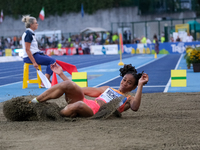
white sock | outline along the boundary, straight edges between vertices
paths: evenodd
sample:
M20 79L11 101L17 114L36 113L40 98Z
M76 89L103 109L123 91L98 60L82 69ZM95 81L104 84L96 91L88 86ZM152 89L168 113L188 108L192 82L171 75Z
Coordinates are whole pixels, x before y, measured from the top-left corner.
M32 100L30 101L33 103L39 103L39 102L36 98L36 97Z

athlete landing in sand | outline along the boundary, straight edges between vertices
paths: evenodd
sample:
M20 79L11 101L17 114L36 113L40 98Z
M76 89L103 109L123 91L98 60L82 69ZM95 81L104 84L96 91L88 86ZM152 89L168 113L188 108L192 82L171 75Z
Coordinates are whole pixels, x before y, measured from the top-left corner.
M68 104L65 108L60 111L60 115L68 117L90 117L97 113L100 107L112 100L112 99L117 97L124 96L123 100L120 104L118 111L121 112L128 110L130 107L134 111L138 110L140 106L143 86L148 82L149 78L146 73L138 73L137 75L137 70L130 64L126 65L122 68L120 68L120 76L123 77L120 83L120 86L118 90L116 90L108 86L104 86L95 88L91 87L86 87L82 88L72 81L65 76L61 67L55 63L51 65L51 69L63 79L63 82L57 84L53 86L32 100L31 102L36 103L58 98L65 94L65 98ZM135 89L138 86L135 96L126 95L128 93ZM98 97L94 100L89 100L84 97L85 95L92 97Z

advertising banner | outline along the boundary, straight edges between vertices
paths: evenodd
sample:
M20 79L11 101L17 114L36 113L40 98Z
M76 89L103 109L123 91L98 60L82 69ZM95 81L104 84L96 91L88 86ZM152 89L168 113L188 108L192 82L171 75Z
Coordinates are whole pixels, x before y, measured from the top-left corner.
M14 49L15 54L21 57L23 57L23 49Z
M46 51L46 55L50 56L53 55L72 55L76 54L76 52L75 47L71 47L69 48L60 48L62 49L54 48L47 48Z
M185 53L187 47L198 47L200 46L200 42L176 42L172 43L174 42L171 42L167 43L160 43L159 46L159 50L162 51L167 51L171 54L178 54Z
M118 45L116 44L112 44L114 45L92 45L90 46L91 54L98 55L103 55L114 54L118 54Z
M187 47L200 47L200 42L168 42L164 43L159 43L159 53L164 54L168 54L168 53L172 54L176 54L185 53ZM124 50L124 53L129 54L134 50L136 51L138 48L139 53L143 53L143 50L141 49L145 49L149 48L150 52L154 51L155 49L155 44L143 44L139 43L141 44L127 44L123 46Z
M5 56L12 56L12 49L5 49Z

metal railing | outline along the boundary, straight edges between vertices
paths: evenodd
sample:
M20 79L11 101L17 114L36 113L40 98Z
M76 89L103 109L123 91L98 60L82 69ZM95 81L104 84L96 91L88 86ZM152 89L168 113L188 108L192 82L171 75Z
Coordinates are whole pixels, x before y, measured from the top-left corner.
M178 24L184 24L188 22L189 21L195 21L200 22L200 17L198 18L193 18L175 19L157 20L146 21L132 22L115 22L111 23L111 32L114 33L119 32L123 33L124 31L129 30L131 31L131 37L132 39L137 38L141 38L143 35L151 40L153 40L153 37L155 33L158 37L159 39L161 36L161 34L167 34L168 38L166 41L169 41L169 38L174 31L175 33L175 25ZM195 30L190 30L190 34L191 33L194 38L194 40L199 40L200 38L199 33L200 31L196 29L198 28L197 27L193 28ZM191 29L192 24L191 26L190 24L190 29Z

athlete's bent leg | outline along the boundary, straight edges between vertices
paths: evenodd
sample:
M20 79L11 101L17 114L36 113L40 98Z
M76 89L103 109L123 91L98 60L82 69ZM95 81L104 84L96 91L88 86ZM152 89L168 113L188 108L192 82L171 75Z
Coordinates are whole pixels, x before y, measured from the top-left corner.
M72 103L79 101L82 101L84 99L84 95L82 89L76 84L70 80L68 80L63 82L62 82L55 85L50 88L37 97L37 99L39 102L43 102L51 99L55 99L61 97L65 92L65 96L69 99L70 99Z
M78 116L83 117L90 117L94 115L92 109L83 102L81 101L77 101L79 102L76 102L72 104L67 105L65 108L60 111L60 114L63 116L70 117L74 117Z

